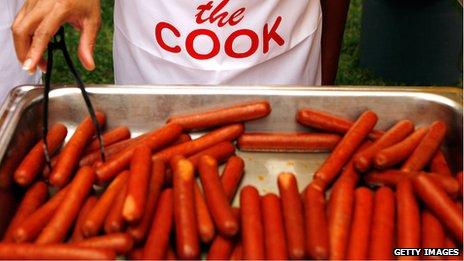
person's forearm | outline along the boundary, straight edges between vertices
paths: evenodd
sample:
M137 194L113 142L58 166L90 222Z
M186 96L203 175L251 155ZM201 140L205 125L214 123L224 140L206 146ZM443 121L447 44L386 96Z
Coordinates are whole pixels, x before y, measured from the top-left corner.
M350 0L320 0L323 14L323 29L321 45L322 47L322 85L333 85L336 77L338 66L338 61L340 53L347 14L349 6Z

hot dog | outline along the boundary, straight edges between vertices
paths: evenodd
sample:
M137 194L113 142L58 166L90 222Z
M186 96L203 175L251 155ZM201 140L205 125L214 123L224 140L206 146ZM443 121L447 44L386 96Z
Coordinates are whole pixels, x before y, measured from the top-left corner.
M92 210L97 202L97 197L95 196L89 196L80 211L77 218L71 238L71 242L75 242L83 240L85 237L82 231L82 226L88 213Z
M205 197L206 201L214 222L219 232L226 236L233 236L238 232L239 228L238 220L234 215L228 199L226 195L219 177L217 163L215 159L207 155L200 158L199 167L200 178L204 189Z
M393 246L394 242L395 216L395 197L393 192L388 187L382 187L375 192L374 201L373 219L372 220L371 236L369 248L369 259L392 259Z
M176 155L181 155L185 157L188 157L213 146L219 143L226 141L231 141L237 138L242 133L244 128L242 124L234 124L216 129L201 137L192 141L181 144L176 145L165 149L157 153L153 156L153 160L157 158L167 162Z
M155 212L151 226L143 252L143 257L147 259L164 259L166 256L166 252L168 248L171 231L174 217L173 216L174 209L173 190L171 189L166 189L161 192L157 206Z
M446 124L441 121L435 121L429 128L427 133L413 152L408 159L404 163L401 168L404 171L419 171L423 169L429 162L438 150L445 136L447 129Z
M136 224L131 224L127 230L130 235L134 238L136 242L142 242L145 238L151 224L160 192L165 182L165 166L164 162L160 161L153 161L152 168L152 172L150 178L146 207L142 217L140 221Z
M441 150L439 150L432 159L430 165L430 171L435 173L447 176L452 176L452 173L450 169L447 161L445 157L445 156Z
M421 243L422 241L421 248L445 248L445 232L443 227L439 220L428 210L424 209L421 214ZM443 258L436 256L434 257L428 256L427 259L435 259L439 260Z
M83 167L78 172L70 184L69 189L64 199L59 206L47 225L44 228L35 242L38 244L48 244L61 242L65 237L69 229L73 223L80 209L92 187L96 177L93 169L89 167Z
M114 252L110 250L75 246L63 244L49 244L45 245L29 244L0 243L0 259L8 259L12 260L17 259L32 259L30 260L49 259L70 260L74 259L93 260L112 260L116 258L116 256Z
M103 182L111 180L114 176L121 171L130 164L134 151L137 145L133 145L135 146L130 146L126 149L120 152L106 162L101 166L96 169L96 172L99 182ZM182 129L179 125L175 124L168 124L158 129L143 139L143 145L147 146L152 152L175 140L181 135Z
M103 226L105 219L110 211L114 201L118 193L120 193L122 189L127 182L129 175L129 171L124 171L115 178L100 197L95 205L86 216L83 222L81 230L85 237L91 237L95 236L99 233Z
M284 221L287 241L287 245L289 257L293 259L300 259L304 257L305 253L304 217L303 216L303 207L300 196L296 179L294 175L290 173L281 173L278 177L278 185L281 197Z
M199 258L198 257L200 253L199 244L199 240L195 213L194 196L194 172L193 163L180 156L171 160L171 167L173 171L174 213L175 221L176 243L177 253L180 258L191 259Z
M221 182L229 202L231 202L234 198L244 173L244 163L243 159L237 156L233 156L228 159L221 176Z
M422 201L440 220L462 244L463 219L462 212L440 186L434 182L432 178L425 174L420 174L413 178L413 183L416 194Z
M323 164L316 173L314 177L319 178L329 184L334 180L341 169L347 162L375 125L377 121L377 116L373 111L368 111L363 113L346 134Z
M419 206L416 200L414 193L413 187L410 180L405 179L398 183L396 188L397 216L397 246L400 248L420 248L421 240L420 213ZM408 256L398 257L401 259L405 258L410 259L414 257Z
M233 251L236 244L236 237L227 237L220 235L222 234L217 234L214 239L211 245L206 258L208 260L228 260L230 257ZM240 217L240 211L238 208L234 208L233 211L236 218L239 219Z
M200 113L190 114L186 115L172 116L168 119L168 123L174 122L180 124L185 130L199 130L219 126L235 123L247 121L264 117L271 113L271 109L270 104L266 101L257 101L255 102L250 102L236 105L225 108L215 109Z
M130 173L128 181L128 187L123 208L123 216L127 222L138 222L141 218L144 212L148 192L148 188L152 166L151 159L151 151L149 147L142 145L135 148L132 159L130 169Z
M237 242L232 253L230 257L230 260L243 260L243 247L241 241Z
M238 148L243 151L253 151L276 152L320 152L331 151L341 139L339 135L322 133L267 133L258 132L254 133L245 133L240 136L238 140Z
M300 109L297 113L296 120L301 124L313 128L329 132L333 132L343 134L347 133L354 123L350 121L345 119L328 113L315 110L313 109L306 108ZM383 132L374 130L368 135L371 139L375 140L379 138L383 135Z
M39 208L46 200L48 193L47 185L43 182L37 182L30 187L24 195L17 209L15 214L10 222L8 227L3 237L2 242L6 243L13 241L13 233L16 227L18 226Z
M58 192L48 201L33 213L26 219L14 229L13 234L14 241L17 243L29 242L35 239L36 237L42 230L53 216L56 210L63 200L64 200L69 189L69 185Z
M259 193L253 186L244 186L240 193L240 205L241 209L240 213L241 221L241 232L243 259L252 259L256 260L265 258L265 253L264 232L262 222L262 218Z
M127 233L115 233L111 234L88 238L84 240L70 244L79 247L85 247L101 249L106 249L111 250L119 254L125 254L132 249L134 242L133 238Z
M456 174L456 179L459 184L459 188L461 196L463 193L463 172L461 171Z
M386 170L384 171L374 171L364 175L364 178L367 183L375 185L386 185L392 187L396 186L398 183L404 179L410 179L415 177L421 173L425 174L434 180L434 182L444 189L452 198L456 197L459 193L459 185L457 181L452 177L440 175L435 173L417 172L406 172L398 170Z
M372 219L373 205L373 194L369 188L362 187L355 190L355 198L354 211L351 226L346 257L347 259L356 260L361 260L366 259L368 255L368 251L370 236Z
M129 139L131 134L129 129L125 126L121 126L108 131L102 135L102 140L105 147L121 141ZM85 152L86 154L93 151L98 150L99 150L100 146L100 144L98 138L94 138L89 144L87 147Z
M222 142L218 144L208 148L195 154L187 158L190 160L196 169L198 167L198 163L201 157L205 155L208 155L214 158L219 164L219 162L223 162L233 155L234 155L235 151L235 148L231 142Z
M396 144L386 148L382 149L375 154L374 160L374 164L376 168L380 169L384 169L395 165L405 160L410 156L421 141L428 132L428 127L421 127L402 141Z
M16 182L22 186L30 185L37 175L42 169L45 163L44 144L42 138L31 150L24 158L16 170L14 174L14 178ZM53 155L62 144L67 134L67 128L62 124L56 124L52 126L47 134L47 140L48 148L50 155Z
M310 182L304 193L305 217L306 245L306 251L310 258L315 259L329 259L329 238L326 217L326 204L324 192L319 189L318 186L314 186Z
M212 219L211 215L202 192L201 191L198 183L195 183L194 189L195 197L195 211L197 219L198 232L201 240L204 243L209 243L214 238L215 232L215 226Z
M374 157L377 152L382 149L393 145L403 140L412 132L414 131L414 125L411 121L407 120L402 120L396 124L370 146L370 148L358 153L354 157L354 163L357 170L361 172L365 172L370 169Z
M261 198L261 206L263 218L264 235L265 239L266 258L273 260L288 260L288 251L286 241L285 229L284 224L280 199L277 195L270 193Z
M80 155L84 150L86 145L88 144L95 133L96 129L90 117L86 117L83 122L79 125L71 138L67 144L66 143L58 158L56 165L52 170L50 174L49 180L52 185L59 187L61 187L67 183L74 169L78 164ZM97 122L98 120L99 125L103 125L105 122L105 115L99 112L96 112Z
M104 230L107 234L119 232L123 231L124 228L126 224L124 219L122 215L122 211L124 204L125 197L127 193L127 189L128 187L126 183L122 188L120 192L114 200L113 206L110 210L105 220L104 226Z

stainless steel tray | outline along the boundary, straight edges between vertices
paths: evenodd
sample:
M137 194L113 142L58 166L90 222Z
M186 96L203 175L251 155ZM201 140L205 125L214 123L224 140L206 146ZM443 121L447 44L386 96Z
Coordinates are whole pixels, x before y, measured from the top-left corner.
M97 86L87 87L95 107L106 113L109 127L124 125L128 126L134 135L153 129L162 125L170 114L198 111L249 100L266 99L270 102L273 110L269 117L246 123L246 131L302 131L308 129L296 124L295 113L301 107L311 107L354 119L363 111L367 109L373 110L380 116L376 129L386 129L400 119L410 119L418 126L426 125L437 119L445 121L450 126L444 148L454 170L462 169L462 129L463 121L462 90L457 88L416 88L394 87L381 88L365 87L335 87L331 88L311 87L258 87L168 86ZM0 110L0 171L13 172L17 162L38 138L40 133L42 89L30 85L14 88ZM300 188L307 184L328 154L290 153L249 153L237 152L246 160L246 174L241 186L254 183L262 192L277 191L276 175L283 171L295 172L299 180ZM71 87L56 87L50 94L50 123L61 122L67 124L70 134L87 113L79 89ZM0 201L0 224L8 216L3 212Z

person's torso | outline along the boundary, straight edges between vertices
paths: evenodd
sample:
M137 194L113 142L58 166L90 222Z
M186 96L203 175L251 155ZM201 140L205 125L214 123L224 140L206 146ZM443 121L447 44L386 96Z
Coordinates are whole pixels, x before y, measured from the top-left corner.
M298 84L311 85L320 83L320 41L322 25L319 0L267 0L255 1L235 0L193 1L189 0L143 1L117 0L115 11L115 66L116 80L120 83L138 83L161 84L177 83L186 84Z

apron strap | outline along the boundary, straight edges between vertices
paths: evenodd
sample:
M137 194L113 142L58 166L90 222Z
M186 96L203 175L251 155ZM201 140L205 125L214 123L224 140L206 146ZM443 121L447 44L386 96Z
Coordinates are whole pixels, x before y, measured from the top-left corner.
M47 50L47 70L45 74L45 80L43 100L43 122L42 131L44 148L46 163L50 170L52 170L47 138L48 128L48 113L50 85L53 65L53 52L56 50L61 50L68 68L74 77L78 88L80 89L89 113L96 130L97 137L99 141L101 160L105 162L104 146L102 136L101 127L96 118L95 112L84 84L75 67L70 56L66 46L64 28L60 27L59 31L55 35L52 40L48 45Z

